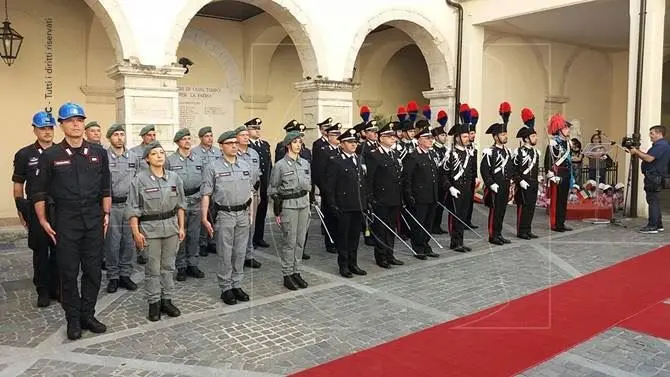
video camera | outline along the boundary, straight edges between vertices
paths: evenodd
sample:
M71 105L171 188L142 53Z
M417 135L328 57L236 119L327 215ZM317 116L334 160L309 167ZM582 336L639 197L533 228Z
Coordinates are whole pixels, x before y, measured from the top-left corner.
M621 146L626 149L639 148L641 145L639 138L624 136L621 142Z

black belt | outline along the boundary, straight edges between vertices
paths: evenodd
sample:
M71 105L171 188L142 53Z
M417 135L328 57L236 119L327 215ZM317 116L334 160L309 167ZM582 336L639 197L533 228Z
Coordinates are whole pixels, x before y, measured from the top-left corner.
M197 187L197 188L186 190L184 192L186 197L187 196L191 196L196 194L200 191L200 187Z
M303 197L307 195L308 193L308 191L304 190L298 192L290 194L277 194L277 195L280 200L295 199Z
M176 208L171 211L152 215L148 215L140 216L139 219L140 222L151 221L162 220L169 219L173 217L177 214L178 210L177 208Z
M214 204L214 207L215 211L233 212L245 210L247 208L248 208L251 203L251 199L250 198L247 202L241 205L233 206L224 206L220 205L217 203Z
M126 203L127 199L127 196L123 197L112 197L112 204L115 204Z

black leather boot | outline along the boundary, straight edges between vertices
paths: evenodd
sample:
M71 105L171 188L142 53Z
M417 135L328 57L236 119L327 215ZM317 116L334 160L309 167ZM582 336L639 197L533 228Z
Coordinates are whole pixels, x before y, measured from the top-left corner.
M155 302L157 303L153 303L149 304L149 308L148 319L151 321L156 322L154 321L159 321L161 316L160 307L160 302Z
M181 312L180 311L169 299L164 299L166 300L161 300L161 304L160 309L161 312L166 314L170 317L176 317L180 316Z

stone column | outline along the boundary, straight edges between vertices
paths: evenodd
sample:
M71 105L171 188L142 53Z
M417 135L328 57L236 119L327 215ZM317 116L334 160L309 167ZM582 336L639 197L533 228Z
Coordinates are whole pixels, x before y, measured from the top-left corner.
M648 128L661 123L662 103L662 87L663 65L664 25L666 6L666 0L648 0L646 12L643 65L643 73L641 85L640 131L642 144L640 148L644 151L648 150L651 146L648 136ZM639 25L640 17L640 6L639 1L630 1L630 14L628 96L627 136L631 136L634 132L636 91L637 86ZM637 216L648 216L648 210L643 189L643 178L638 170L637 198L629 198L637 203ZM627 183L630 159L627 154L626 165L622 166L624 170L621 175Z
M482 109L483 105L483 73L485 32L483 27L472 24L472 15L466 12L464 19L462 60L462 68L460 98L460 103L467 103L471 107ZM483 133L488 126L482 121L478 126L478 133ZM449 118L453 117L453 111L449 113ZM456 60L454 60L454 68L456 65Z
M177 84L177 80L183 76L185 69L181 67L168 66L164 67L146 66L126 61L107 70L107 75L115 81L115 96L117 107L117 122L126 124L127 145L131 147L140 143L139 130L149 124L154 124L156 128L157 138L166 149L171 151L175 149L172 139L180 124L179 111L179 94Z
M423 91L422 93L424 97L430 101L429 104L431 108L432 112L431 124L436 124L437 115L440 110L445 110L447 113L449 118L448 125L453 125L457 119L453 119L455 108L455 91L452 87L445 89L435 89L428 91Z
M344 128L350 128L355 114L354 108L353 91L359 85L349 82L322 80L309 80L298 82L294 86L302 95L302 121L308 129L305 136L305 141L309 145L320 136L315 125L330 116L334 122L340 122Z

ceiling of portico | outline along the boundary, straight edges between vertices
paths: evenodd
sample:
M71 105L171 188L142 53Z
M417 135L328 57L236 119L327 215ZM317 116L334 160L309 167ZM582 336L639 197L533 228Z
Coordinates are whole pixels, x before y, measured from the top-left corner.
M235 1L218 1L210 3L205 6L198 12L197 16L210 17L234 21L241 22L265 12L261 9L252 5Z
M629 0L600 0L564 7L483 24L489 30L507 34L520 35L603 49L622 50L628 49L629 25ZM670 25L669 19L666 15L666 33Z

